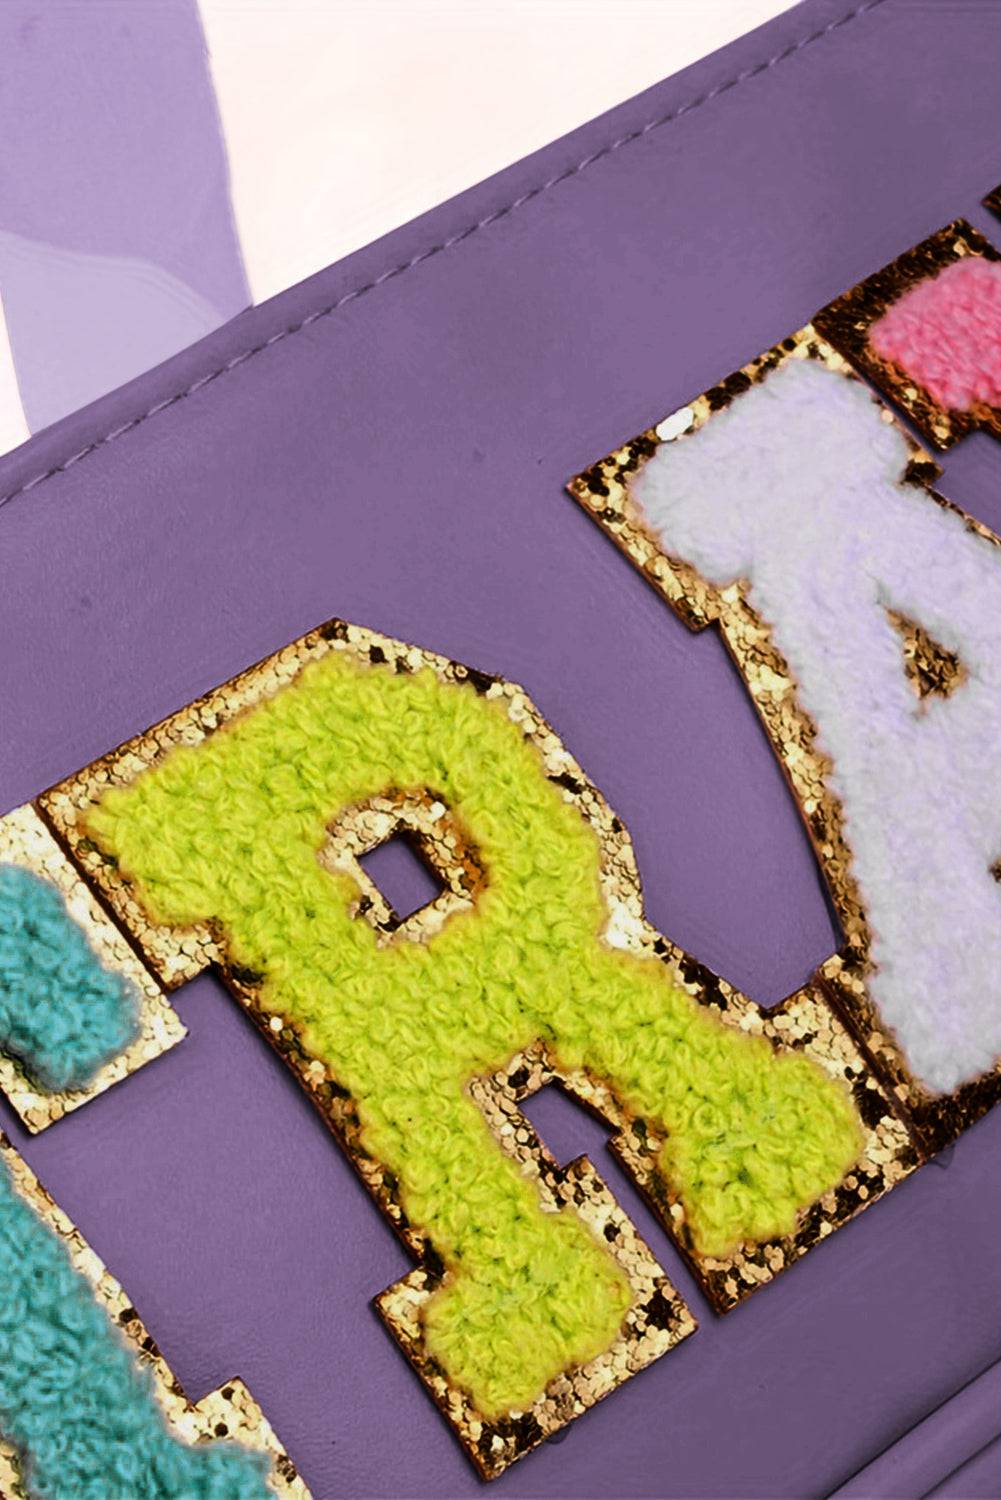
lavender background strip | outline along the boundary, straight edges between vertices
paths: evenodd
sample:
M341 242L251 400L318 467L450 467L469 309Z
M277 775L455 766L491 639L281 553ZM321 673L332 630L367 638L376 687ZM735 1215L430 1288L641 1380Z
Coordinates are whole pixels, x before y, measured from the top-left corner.
M250 300L232 218L225 152L196 0L162 0L136 8L117 3L41 5L35 0L6 0L0 11L0 55L4 60L0 107L0 287L28 426L36 431L186 347L246 307Z

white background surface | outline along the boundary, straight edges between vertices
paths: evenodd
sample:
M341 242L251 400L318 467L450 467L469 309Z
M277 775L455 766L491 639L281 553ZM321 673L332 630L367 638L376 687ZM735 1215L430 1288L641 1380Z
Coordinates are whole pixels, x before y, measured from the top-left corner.
M265 299L790 8L788 0L199 0L230 161L232 198L253 300Z

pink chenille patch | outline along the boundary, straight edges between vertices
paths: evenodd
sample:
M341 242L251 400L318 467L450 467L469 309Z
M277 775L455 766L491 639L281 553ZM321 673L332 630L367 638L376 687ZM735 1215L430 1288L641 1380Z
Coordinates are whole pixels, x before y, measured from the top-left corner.
M902 296L873 326L868 337L876 354L893 361L943 408L963 412L978 403L1001 406L1001 263L976 256L959 260Z

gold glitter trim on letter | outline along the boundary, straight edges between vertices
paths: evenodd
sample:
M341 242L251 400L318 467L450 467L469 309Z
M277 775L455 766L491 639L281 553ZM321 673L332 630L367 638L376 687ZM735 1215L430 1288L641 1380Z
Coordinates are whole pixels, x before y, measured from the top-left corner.
M611 1148L685 1258L715 1312L726 1313L908 1175L918 1163L908 1133L850 1033L823 994L813 987L800 991L767 1013L649 927L634 951L656 956L668 966L674 983L715 1012L724 1024L768 1040L775 1049L799 1049L851 1092L863 1131L863 1150L844 1180L801 1213L794 1233L762 1242L744 1242L726 1257L710 1257L696 1250L683 1204L658 1165L664 1141L649 1123L622 1106L608 1086L585 1070L565 1069L541 1046L515 1057L503 1072L470 1085L472 1093L505 1150L516 1157L527 1175L536 1175L530 1160L538 1140L516 1104L549 1083L556 1083L612 1129Z
M538 752L544 771L599 833L601 890L610 916L604 937L610 944L643 948L649 940L630 837L521 688L373 632L332 620L40 796L38 804L163 982L173 988L214 962L228 987L293 1071L419 1265L416 1271L376 1299L377 1308L452 1424L467 1453L484 1477L493 1476L695 1329L694 1319L592 1168L581 1162L563 1172L538 1147L536 1172L544 1209L572 1207L612 1251L629 1276L634 1299L617 1343L591 1364L560 1377L527 1409L488 1422L424 1351L420 1310L443 1274L431 1241L406 1219L395 1178L365 1150L357 1107L320 1059L308 1051L294 1022L268 1008L262 997L263 977L228 963L221 938L207 926L161 927L148 921L133 887L83 830L87 813L111 785L126 785L176 745L198 743L239 713L287 686L304 666L336 650L364 664L402 673L430 669L444 682L467 685L500 704ZM374 926L384 942L425 940L456 912L472 906L484 876L477 855L451 812L430 788L422 793L389 793L342 812L331 825L321 861L353 876L361 889L354 913ZM413 838L444 884L440 897L401 922L359 864L360 856L396 833Z
M590 1166L580 1163L561 1171L550 1159L518 1107L523 1096L553 1079L602 1116L614 1131L614 1148L691 1264L715 1307L730 1308L911 1171L917 1159L907 1131L832 1003L813 987L767 1013L663 938L645 920L639 878L629 834L520 687L371 632L333 620L43 795L41 804L105 898L168 983L216 961L224 980L298 1076L370 1190L420 1265L414 1273L376 1299L379 1308L482 1473L493 1475L690 1331L693 1325L683 1305ZM603 1084L580 1072L561 1072L557 1061L541 1052L514 1058L500 1074L468 1084L503 1149L514 1152L552 1210L568 1204L621 1251L635 1298L619 1343L593 1363L559 1378L529 1410L487 1423L427 1355L420 1334L420 1310L444 1272L432 1244L405 1216L395 1179L365 1150L357 1107L320 1059L309 1053L296 1026L264 1004L260 976L229 967L214 934L205 928L178 932L149 924L131 886L82 832L87 813L111 785L126 785L176 744L195 744L247 707L277 692L302 668L331 651L346 652L360 663L402 673L430 668L443 682L466 683L503 707L539 755L545 773L595 830L600 846L600 884L608 916L603 942L665 963L677 984L733 1028L765 1036L776 1049L801 1049L853 1093L863 1130L863 1155L839 1186L802 1212L795 1233L765 1243L742 1245L725 1261L696 1253L682 1207L656 1166L662 1144L643 1121L626 1115ZM480 873L476 852L432 789L423 794L389 794L338 816L322 858L342 870L399 828L417 838L446 886L443 895L467 906L475 899ZM397 918L361 880L358 913L391 941L401 936ZM432 903L415 916L435 922L445 919ZM419 939L420 925L403 936Z
M424 942L441 930L452 914L472 908L485 880L482 864L450 809L434 791L425 788L421 793L405 792L379 796L342 812L329 827L329 841L320 854L321 863L334 872L349 875L362 892L350 909L352 916L363 916L375 929L380 945L401 940ZM408 839L444 886L436 898L407 917L399 917L361 863L361 857L398 835Z
M535 1182L543 1212L555 1214L568 1207L582 1220L625 1272L633 1299L615 1343L584 1366L559 1374L531 1406L493 1421L484 1418L464 1391L449 1382L440 1365L426 1354L422 1322L423 1309L441 1283L442 1275L422 1266L377 1298L376 1307L444 1414L453 1425L482 1478L493 1479L509 1465L697 1330L697 1322L590 1162L583 1156L560 1169L517 1104L558 1075L546 1063L543 1048L518 1055L498 1074L470 1081L469 1091L503 1150L517 1161L523 1175Z
M984 206L1001 220L1001 184L986 195L983 201Z
M912 1073L903 1054L870 1002L866 981L871 939L844 832L841 805L829 785L830 762L816 744L817 729L800 704L793 673L773 641L769 625L751 607L743 581L716 589L689 564L666 553L630 498L628 481L663 444L700 429L716 413L790 359L814 359L844 378L857 379L849 363L809 324L569 482L569 491L688 625L696 631L714 622L741 674L792 789L839 916L843 937L842 949L821 967L811 988L817 995L825 993L847 1018L879 1076L902 1109L920 1152L939 1150L1001 1098L1001 1070L995 1070L946 1097L931 1094ZM957 658L946 664L936 643L901 618L905 667L918 694L952 691L962 667ZM945 508L958 510L931 487L940 470L901 427L912 454L904 478ZM995 545L1000 540L979 522L959 511L970 528ZM890 409L883 408L883 419L897 422Z
M252 1395L242 1381L235 1378L197 1403L190 1403L128 1298L79 1231L47 1193L7 1137L0 1133L0 1158L10 1174L14 1188L48 1228L60 1237L74 1270L85 1278L112 1325L121 1331L138 1365L150 1371L153 1389L171 1435L187 1445L228 1438L253 1451L267 1454L272 1465L266 1481L279 1500L310 1500L309 1492ZM0 1438L0 1494L15 1500L28 1500L14 1447Z
M908 291L963 258L977 256L996 261L1001 260L1001 254L967 221L959 219L908 251L817 313L812 322L817 331L905 412L926 440L942 451L970 432L981 429L1001 440L1001 409L981 403L963 412L943 408L895 363L879 356L872 347L868 335L879 318Z
M430 1238L407 1219L395 1177L366 1148L357 1104L335 1080L325 1063L307 1050L296 1023L263 1007L257 982L242 980L224 968L222 978L297 1077L376 1202L418 1264L415 1270L373 1299L375 1307L446 1418L482 1478L490 1479L696 1330L695 1319L590 1163L583 1158L563 1170L553 1161L514 1102L534 1089L512 1090L499 1102L495 1080L472 1080L468 1090L485 1115L502 1149L511 1150L509 1135L518 1142L523 1170L537 1181L543 1212L571 1208L619 1262L629 1282L633 1300L615 1344L587 1365L559 1375L531 1405L493 1420L482 1416L469 1396L425 1350L422 1310L440 1285L445 1270ZM505 1072L517 1075L524 1059L516 1056Z
M37 1133L170 1049L186 1035L186 1030L157 983L136 956L128 942L99 905L35 809L25 805L0 818L0 864L15 864L51 882L63 897L70 917L78 924L101 965L124 975L139 996L139 1034L127 1048L100 1068L87 1088L59 1093L47 1092L36 1085L17 1059L0 1052L0 1087L28 1129Z
M893 610L887 610L888 617L901 638L906 676L921 704L930 696L947 698L963 684L968 674L958 654L937 642L916 622Z

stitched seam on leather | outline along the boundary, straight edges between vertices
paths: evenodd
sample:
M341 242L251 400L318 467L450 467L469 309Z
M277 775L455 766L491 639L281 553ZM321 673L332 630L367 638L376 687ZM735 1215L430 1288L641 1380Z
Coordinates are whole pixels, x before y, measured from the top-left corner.
M764 62L741 71L728 80L605 145L457 233L397 265L242 352L173 395L158 401L145 411L93 441L74 454L0 497L0 507L69 469L82 460L135 429L154 416L188 398L221 376L277 343L296 334L398 276L469 239L474 234L491 226L564 182L574 178L599 161L705 105L743 83L766 72L863 15L881 7L887 0L864 0L842 16L789 45Z

